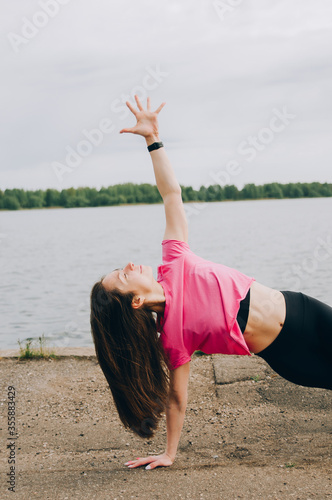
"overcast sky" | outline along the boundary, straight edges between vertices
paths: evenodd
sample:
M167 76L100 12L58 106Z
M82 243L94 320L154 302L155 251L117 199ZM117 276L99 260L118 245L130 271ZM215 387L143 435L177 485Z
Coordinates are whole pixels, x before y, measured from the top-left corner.
M37 0L0 0L1 12L0 56L2 60L0 130L1 136L0 189L18 187L28 189L64 188L84 186L97 187L126 182L155 182L151 161L143 138L119 133L120 128L134 125L135 119L124 107L124 100L136 93L145 100L149 94L155 108L164 100L166 105L159 115L160 133L181 185L235 184L241 189L245 183L288 182L332 182L331 163L332 71L332 2L328 0L226 0L217 2L206 0L120 0Z

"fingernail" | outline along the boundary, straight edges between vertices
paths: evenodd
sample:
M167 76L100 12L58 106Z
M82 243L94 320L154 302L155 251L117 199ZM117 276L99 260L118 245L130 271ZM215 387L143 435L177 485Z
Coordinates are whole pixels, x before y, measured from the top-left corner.
M128 462L123 465L128 465L130 463Z
M151 466L149 464L145 469L147 470L151 469Z

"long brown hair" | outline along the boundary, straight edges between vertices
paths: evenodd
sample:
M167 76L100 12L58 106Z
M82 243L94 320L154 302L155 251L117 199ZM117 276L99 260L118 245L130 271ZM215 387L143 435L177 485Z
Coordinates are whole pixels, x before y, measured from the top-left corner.
M167 402L169 383L169 372L164 351L158 336L156 322L151 309L145 308L134 309L131 304L135 294L131 292L123 293L118 289L106 290L102 284L103 277L92 288L90 298L91 311L90 316L91 328L97 359L109 385L120 419L125 427L130 429L142 438L149 438L153 437Z

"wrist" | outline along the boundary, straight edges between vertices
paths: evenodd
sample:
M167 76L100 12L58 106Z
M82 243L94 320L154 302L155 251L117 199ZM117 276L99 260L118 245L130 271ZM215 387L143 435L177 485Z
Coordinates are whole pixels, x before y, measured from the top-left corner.
M160 142L159 133L151 135L145 137L147 146L149 146L155 142Z
M174 463L175 457L176 455L166 452L165 451L165 455L167 455Z

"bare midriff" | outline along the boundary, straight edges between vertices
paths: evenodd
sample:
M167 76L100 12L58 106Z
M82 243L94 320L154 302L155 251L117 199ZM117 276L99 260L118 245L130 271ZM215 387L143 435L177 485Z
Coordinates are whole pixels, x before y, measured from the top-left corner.
M284 296L280 291L273 289L254 281L250 288L250 300L249 313L246 327L243 335L249 349L253 353L258 353L270 345L276 338L283 327L286 316L286 306Z

